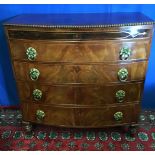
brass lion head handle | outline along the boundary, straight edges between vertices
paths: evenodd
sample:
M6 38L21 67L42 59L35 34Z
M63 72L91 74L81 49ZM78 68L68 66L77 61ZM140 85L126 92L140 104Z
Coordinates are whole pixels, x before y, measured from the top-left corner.
M122 60L127 60L130 56L132 52L131 49L130 49L127 47L123 47L120 51L119 56L121 61Z
M36 81L39 77L40 73L38 69L34 68L31 68L29 72L29 73L31 80Z
M123 82L127 81L128 77L128 70L125 68L121 68L118 72L118 79L122 82Z
M114 115L114 119L117 121L121 121L123 118L123 113L121 112L116 112Z
M37 56L37 52L36 49L32 48L34 47L29 47L26 51L27 59L31 61L35 60Z
M45 116L45 112L41 110L37 110L36 113L36 117L38 121L42 121L43 120Z
M115 95L118 102L123 102L125 97L125 91L121 90L118 90Z
M42 96L42 91L38 89L34 89L36 90L33 90L33 96L34 100L37 100L35 101L41 100Z

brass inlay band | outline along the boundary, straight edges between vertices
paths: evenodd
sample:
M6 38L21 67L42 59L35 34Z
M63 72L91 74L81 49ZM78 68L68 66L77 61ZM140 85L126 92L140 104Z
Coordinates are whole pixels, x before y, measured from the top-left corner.
M131 23L118 24L114 24L98 25L40 25L34 24L36 25L26 24L7 24L7 23L3 25L10 26L14 26L29 27L40 27L45 28L43 27L50 28L97 28L112 27L116 27L125 26L129 26L144 25L150 25L155 24L155 23L154 21L150 22L151 21L147 22L143 22Z

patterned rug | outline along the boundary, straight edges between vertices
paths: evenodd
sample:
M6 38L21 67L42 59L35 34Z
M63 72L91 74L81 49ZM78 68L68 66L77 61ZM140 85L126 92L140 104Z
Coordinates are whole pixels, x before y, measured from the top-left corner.
M19 110L4 110L0 110L0 150L59 150L73 150L71 151L79 150L88 151L107 150L105 151L112 150L133 150L131 151L138 150L155 150L155 111L143 111L139 117L139 126L136 128L134 136L131 136L128 132L124 132L120 127L114 128L90 129L79 129L63 128L59 128L47 126L36 125L32 133L27 135L22 128L21 124L21 120L22 116Z

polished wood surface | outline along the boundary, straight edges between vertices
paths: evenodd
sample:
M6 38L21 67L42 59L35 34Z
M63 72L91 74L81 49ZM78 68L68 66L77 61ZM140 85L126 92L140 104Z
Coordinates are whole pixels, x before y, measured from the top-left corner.
M35 122L43 124L62 125L69 126L74 126L75 122L74 117L75 116L74 113L74 108L63 108L59 107L59 108L47 106L45 106L34 104L35 105L31 104L29 105L27 105L28 110L27 110L27 114L25 114L23 115L27 117L23 118L23 120L29 121L31 122ZM39 110L39 109L44 111L45 113L45 119L42 121L38 121L36 118L36 111ZM24 114L26 111L23 111Z
M84 109L80 108L76 114L77 125L82 126L91 127L93 126L100 127L104 125L107 126L114 126L120 124L124 124L130 122L136 122L138 118L137 112L138 114L139 110L139 105L137 104L133 105L126 105L128 106L123 105L113 106L105 108L98 108L90 109L92 108ZM120 121L116 121L114 118L114 114L119 111L123 113L123 119Z
M57 41L57 42L52 41L48 40L48 41L25 40L11 39L10 44L12 55L13 60L19 60L28 61L26 54L26 50L30 47L33 47L37 52L37 57L34 61L51 62L64 62L85 63L91 63L98 62L119 61L121 62L119 55L121 48L126 47L130 48L132 51L132 53L128 60L144 59L148 59L150 48L150 41L149 39L134 41L123 41L125 42L117 41L100 41L68 42Z
M82 105L104 105L112 105L112 104L117 106L118 105L124 104L124 105L128 103L128 102L132 102L141 100L142 93L143 87L143 82L139 82L139 83L119 84L118 85L100 86L84 86L78 87L76 88L76 92L77 104ZM121 90L125 91L125 96L123 100L123 102L119 103L116 97L116 92L118 91Z
M44 106L36 104L30 104L26 106L28 107L26 112L26 110L23 111L24 120L41 124L45 124L58 126L79 127L94 127L113 126L122 125L136 122L138 118L138 114L140 110L140 106L137 102L136 104L122 105L106 107L92 107L94 108L88 107L84 108L70 107L56 107ZM43 120L37 120L36 113L38 109L42 110L45 112L45 116ZM114 114L119 111L123 112L123 119L120 121L116 121L114 118Z
M153 25L149 24L121 26L103 27L48 27L41 25L34 26L30 25L12 25L8 23L5 26L6 33L10 49L14 74L16 81L21 104L21 108L24 121L34 123L58 126L84 128L95 127L116 126L137 123L141 107L140 103L141 101L149 57L153 30ZM34 48L37 52L37 56L35 60L31 61L27 59L26 50L30 47ZM132 51L127 60L120 60L120 50L125 47L128 47ZM125 82L120 81L118 77L118 71L123 68L126 68L128 72L128 76ZM40 73L39 78L35 81L31 80L29 73L32 68L38 69ZM33 90L38 89L42 91L42 98L38 101L34 100L33 95ZM121 104L116 97L116 92L122 89L125 93L125 96ZM116 121L113 115L117 112L122 112L123 117L121 121ZM45 116L44 118L39 120L36 114L39 109Z
M32 101L36 103L37 104L41 104L43 105L50 104L48 105L53 104L57 105L62 104L76 104L75 97L76 97L75 95L76 87L75 87L71 85L64 86L66 85L59 86L49 85L45 85L29 83L18 82L17 85L19 90L23 90L22 89L25 91L20 91L19 94L21 101L28 101L26 102ZM41 90L43 94L41 100L37 101L35 101L32 94L33 94L33 90L34 90L37 89Z
M76 85L45 85L28 83L18 82L17 85L19 90L23 90L24 91L19 91L19 93L21 101L26 102L34 102L34 104L51 105L80 105L78 106L85 105L92 105L90 106L97 105L102 105L104 106L109 104L110 105L115 104L113 105L126 104L129 102L139 101L141 99L143 87L143 80L142 82L130 83L126 84L110 85L105 86L105 85ZM41 100L37 101L35 101L32 94L34 89L38 89L41 90L43 95L42 96ZM124 102L119 103L116 97L116 93L119 89L125 91L125 97L123 101Z
M147 66L147 61L136 62L128 63L107 64L74 64L41 64L21 62L21 63L14 61L14 66L16 77L17 80L24 81L32 81L29 75L29 72L31 68L35 68L39 70L40 74L39 78L38 78L37 82L48 83L55 84L59 84L65 83L63 84L74 83L93 83L104 84L108 82L109 83L120 83L119 79L118 78L118 71L122 68L126 68L128 71L128 77L127 81L133 81L144 80ZM34 83L36 82L35 80Z
M15 27L19 28L19 26L22 26L27 28L30 27L41 27L50 28L54 27L66 29L70 27L75 29L75 30L79 27L83 27L89 28L87 27L95 28L99 27L100 28L103 26L107 27L111 27L113 26L118 27L128 25L142 25L146 24L148 25L152 25L154 21L145 15L139 12L117 12L113 13L109 12L111 13L66 13L46 14L25 14L17 15L4 23L6 25L10 25L11 27Z
M132 33L129 32L131 31L127 29L123 30L108 31L104 31L104 28L103 31L96 31L97 29L93 32L88 32L86 31L85 33L81 32L78 32L78 33L74 31L72 32L56 32L46 31L44 32L40 31L36 31L30 30L32 31L13 30L12 29L8 31L8 35L9 35L11 39L24 39L37 40L41 40L64 41L85 41L92 40L90 41L97 40L117 40L122 39L120 40L127 39L133 39ZM138 30L138 34L135 35L134 38L139 39L144 39L149 38L150 34L151 36L151 31L148 27L141 29L138 26L136 29ZM135 29L135 27L133 28ZM100 30L102 30L101 28Z

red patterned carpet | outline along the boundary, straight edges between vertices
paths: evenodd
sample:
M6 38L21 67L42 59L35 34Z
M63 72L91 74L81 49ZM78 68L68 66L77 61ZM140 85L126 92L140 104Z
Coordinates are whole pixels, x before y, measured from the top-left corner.
M116 128L98 129L77 129L59 128L47 126L36 125L32 134L26 134L21 126L21 116L20 111L16 110L1 110L0 113L0 150L61 150L83 150L87 151L92 150L92 151L101 150L142 150L148 150L152 151L155 150L155 111L145 111L141 113L139 121L139 125L135 131L135 135L131 137L129 133L123 131L120 127Z

